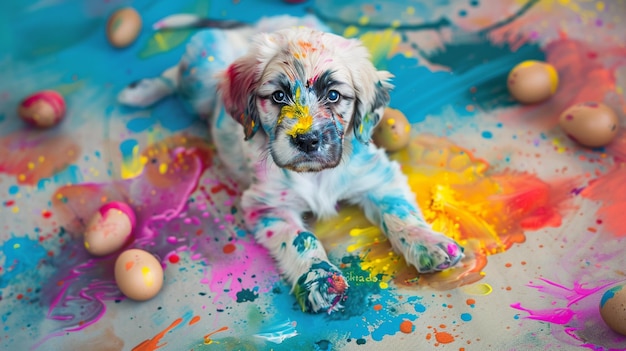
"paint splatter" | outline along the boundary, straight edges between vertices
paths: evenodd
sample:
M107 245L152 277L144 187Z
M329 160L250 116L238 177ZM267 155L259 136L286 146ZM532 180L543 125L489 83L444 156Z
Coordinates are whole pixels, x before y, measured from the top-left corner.
M387 282L391 280L400 286L427 285L436 289L448 289L476 282L485 276L481 272L487 263L487 256L503 252L511 248L513 244L522 243L526 240L525 231L536 230L547 227L558 227L567 208L568 192L575 180L549 184L530 174L506 172L492 172L488 163L473 156L471 152L444 139L426 135L422 135L412 140L408 149L392 155L401 164L427 221L436 229L455 239L465 247L466 257L459 266L440 274L418 276L417 272L406 264L402 258L393 252L386 238L378 228L372 227L359 211L351 208L344 209L339 218L318 225L316 232L326 247L339 245L342 239L340 232L350 232L351 236L347 248L349 252L359 252L362 263L371 276Z
M548 299L552 301L550 308L540 309L526 308L519 302L510 306L527 314L524 318L548 323L551 331L555 338L565 341L571 345L599 351L619 350L626 349L626 336L620 336L612 332L601 319L599 308L603 294L610 287L620 283L616 281L588 283L575 282L570 286L557 283L541 277L540 283L528 285L541 293L540 299Z

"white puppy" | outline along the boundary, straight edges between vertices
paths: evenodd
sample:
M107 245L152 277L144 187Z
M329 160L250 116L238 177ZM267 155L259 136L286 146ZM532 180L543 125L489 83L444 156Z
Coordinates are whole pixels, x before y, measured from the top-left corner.
M377 71L370 61L368 52L359 41L305 27L298 27L253 36L250 49L216 77L220 100L212 100L211 133L220 157L245 188L241 201L241 207L248 229L253 232L258 242L267 247L293 291L303 311L336 311L349 295L349 286L339 269L330 262L322 245L304 222L303 214L312 212L318 219L335 215L338 202L360 205L369 220L383 230L395 250L422 273L444 270L456 264L463 256L461 247L448 237L433 231L425 221L398 164L389 160L385 152L370 143L371 134L389 100L390 74L384 71ZM177 80L181 91L189 91L198 78L186 79L191 59L188 53L181 63Z

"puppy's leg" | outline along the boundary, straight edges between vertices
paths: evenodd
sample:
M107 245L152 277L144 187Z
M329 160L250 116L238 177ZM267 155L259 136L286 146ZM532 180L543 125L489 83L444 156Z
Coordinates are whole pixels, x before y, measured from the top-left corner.
M159 77L142 79L130 84L119 93L117 97L119 103L129 106L144 108L152 105L166 96L173 94L176 90L178 86L178 64L164 71Z
M250 187L244 194L242 200L242 206L248 227L253 231L258 242L265 246L277 262L280 271L292 286L292 290L302 310L308 312L320 312L325 311L329 313L340 309L348 288L348 284L338 268L330 262L321 243L311 232L306 229L301 216L301 212L292 204L284 204L279 208L268 205L263 199L269 196Z
M452 239L433 230L425 220L416 202L415 196L408 185L406 177L401 172L398 164L389 160L385 157L378 157L375 163L373 179L383 180L369 189L359 200L368 219L382 228L394 249L403 255L408 263L416 267L420 273L426 273L444 270L458 263L463 256L463 249Z

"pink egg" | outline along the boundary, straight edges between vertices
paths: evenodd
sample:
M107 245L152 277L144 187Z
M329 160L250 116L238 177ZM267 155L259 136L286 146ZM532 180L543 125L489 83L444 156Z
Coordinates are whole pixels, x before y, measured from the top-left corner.
M18 108L18 114L24 121L33 126L39 128L48 128L56 125L64 118L66 110L66 105L63 96L57 92L52 90L45 90L29 96L22 101Z
M136 222L136 218L132 208L126 204L121 202L110 202L100 208L87 224L87 228L84 234L84 245L87 251L93 255L102 256L115 252L124 246L130 238Z

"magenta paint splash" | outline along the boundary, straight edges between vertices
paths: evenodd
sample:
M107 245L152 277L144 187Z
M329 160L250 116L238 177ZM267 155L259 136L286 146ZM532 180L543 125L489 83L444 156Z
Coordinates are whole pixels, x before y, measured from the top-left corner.
M104 184L73 185L59 189L55 195L57 210L71 214L74 218L65 219L71 223L82 222L98 209L104 216L109 209L118 209L128 214L133 224L137 224L136 238L128 247L145 249L165 261L170 254L181 248L194 247L194 238L179 236L181 240L173 241L166 235L159 236L161 229L166 229L168 233L177 233L172 227L184 225L188 200L198 184L206 165L202 161L200 155L192 149L184 150L179 148L172 151L172 159L184 165L179 167L169 167L177 171L160 175L169 179L154 179L154 173L146 172L135 178ZM43 337L36 345L40 345L50 338L81 330L97 322L106 313L106 301L125 299L115 284L113 271L116 255L99 258L91 257L83 247L80 240L73 240L63 247L63 252L57 257L63 257L56 263L59 267L56 275L51 278L43 289L48 307L47 318L57 321L59 326L58 331ZM112 198L124 198L128 203L132 203L135 211L126 203L118 201L112 201L95 210L92 206L81 206L84 201L83 196L87 196L93 204L93 199ZM164 181L171 185L166 187L160 186Z
M554 282L544 278L540 278L541 284L529 284L528 286L543 294L538 298L551 300L550 304L554 308L542 309L523 307L521 303L513 303L511 307L526 313L525 319L535 320L549 324L551 332L556 339L568 344L597 351L622 350L626 349L626 337L615 333L602 321L599 310L600 302L605 291L610 287L620 283L616 281L600 281L595 284L588 283L574 282L571 287Z
M133 209L125 203L117 201L112 201L102 206L99 210L101 217L105 218L108 211L112 209L121 211L127 216L131 224L131 227L134 228L136 224L136 216Z

